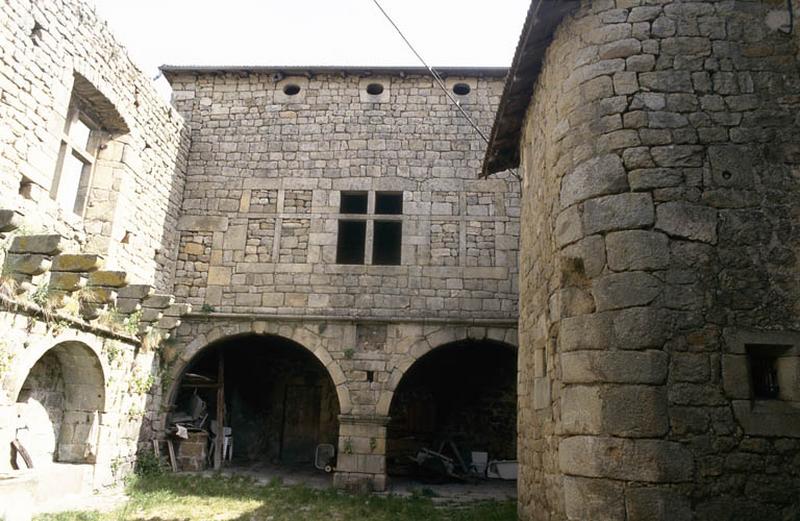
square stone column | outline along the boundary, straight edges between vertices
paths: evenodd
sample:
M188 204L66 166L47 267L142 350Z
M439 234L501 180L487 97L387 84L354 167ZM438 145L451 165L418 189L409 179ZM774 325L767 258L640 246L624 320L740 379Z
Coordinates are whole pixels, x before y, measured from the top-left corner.
M388 416L358 415L339 415L340 424L337 463L334 483L334 487L362 491L382 491L386 489L386 442L387 426L390 419Z

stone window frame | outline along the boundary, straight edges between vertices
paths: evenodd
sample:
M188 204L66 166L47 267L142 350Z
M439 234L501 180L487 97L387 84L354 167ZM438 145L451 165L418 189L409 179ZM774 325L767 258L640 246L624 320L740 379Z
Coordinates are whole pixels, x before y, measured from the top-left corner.
M398 267L403 266L403 244L404 228L403 223L407 214L403 213L404 209L399 214L385 213L376 213L375 203L378 193L396 193L400 195L401 201L405 201L405 190L378 190L370 189L368 190L338 190L340 201L342 193L366 193L367 199L367 208L365 213L343 213L339 212L336 219L337 224L336 248L338 252L340 237L338 223L361 221L365 222L364 258L362 263L355 264L338 262L338 257L334 263L338 266L361 266ZM376 222L400 222L400 257L397 264L374 264L374 238Z
M63 209L83 218L85 214L90 191L92 184L97 156L107 137L96 117L91 114L86 103L73 95L69 107L61 137L60 147L50 193L50 197L57 202ZM63 193L64 188L62 184L64 177L65 161L69 154L83 164L74 201L71 208L65 207L59 198ZM76 142L72 133L77 124L81 124L89 129L86 146Z
M726 351L723 355L722 364L722 383L725 394L731 401L735 418L747 435L800 437L800 332L782 331L761 331L731 328L725 331ZM751 355L760 350L767 350L779 360L779 386L781 390L776 398L760 398L755 396L751 368Z

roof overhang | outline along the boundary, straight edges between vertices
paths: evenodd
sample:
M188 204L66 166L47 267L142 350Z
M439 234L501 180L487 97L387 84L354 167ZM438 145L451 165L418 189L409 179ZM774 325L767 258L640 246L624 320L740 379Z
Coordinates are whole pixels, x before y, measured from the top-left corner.
M221 66L198 65L162 65L159 69L168 80L173 76L185 74L223 74L227 73L244 75L253 74L278 74L282 76L302 76L311 77L319 75L364 76L396 76L403 77L413 75L428 75L430 71L426 67L410 66L380 66L376 67L366 66L244 66L229 65ZM481 77L504 78L508 72L508 67L433 67L443 77Z
M580 0L532 0L505 85L489 141L482 169L482 177L519 166L520 158L520 138L526 112L531 100L535 84L542 67L544 56L552 40L553 34L563 18L578 7Z

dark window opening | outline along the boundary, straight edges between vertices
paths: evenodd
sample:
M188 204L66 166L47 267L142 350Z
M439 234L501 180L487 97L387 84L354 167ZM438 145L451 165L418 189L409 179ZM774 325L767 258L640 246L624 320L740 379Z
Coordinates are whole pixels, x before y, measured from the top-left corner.
M373 255L372 264L377 265L401 265L402 223L397 221L375 221L374 226Z
M465 83L456 83L452 89L455 94L461 96L469 94L472 91L469 85Z
M284 94L285 94L289 96L293 96L299 93L300 91L300 86L299 86L295 84L287 84L283 89Z
M379 95L383 93L384 89L383 85L379 83L371 83L367 86L366 90L368 94L373 95Z
M340 213L349 214L367 214L367 192L341 192L340 207Z
M368 382L373 382L374 380L374 371L366 371L366 377Z
M402 192L377 192L375 199L375 214L382 214L399 215L403 213L403 196Z
M750 370L751 383L753 392L754 399L775 399L779 398L780 390L778 368L778 360L780 356L789 346L752 344L746 346L746 348Z
M365 254L366 221L347 221L341 220L338 224L337 256L336 259L337 264L364 264Z

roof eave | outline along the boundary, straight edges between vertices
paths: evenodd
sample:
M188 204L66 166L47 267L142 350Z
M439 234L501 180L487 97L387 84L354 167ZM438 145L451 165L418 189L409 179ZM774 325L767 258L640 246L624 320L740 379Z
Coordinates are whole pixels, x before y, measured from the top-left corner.
M532 0L506 81L488 144L482 168L481 177L519 166L520 158L519 144L522 127L527 109L531 99L536 81L540 72L546 51L552 40L553 34L564 17L578 7L580 0Z

